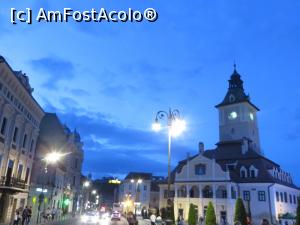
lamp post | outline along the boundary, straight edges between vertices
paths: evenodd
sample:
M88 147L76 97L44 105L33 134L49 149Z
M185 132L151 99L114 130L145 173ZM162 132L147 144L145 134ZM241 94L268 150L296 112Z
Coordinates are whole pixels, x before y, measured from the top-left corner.
M152 129L157 132L159 132L162 128L161 123L160 125L159 120L165 120L166 123L167 121L168 137L168 184L167 195L168 201L170 197L171 176L171 147L172 137L176 137L180 135L186 128L186 124L184 120L181 119L180 113L178 109L176 109L172 110L170 107L169 111L158 111L155 118L155 122L152 125Z
M38 215L37 213L37 225L39 222L40 216L40 212L41 204L44 200L44 193L43 195L44 189L46 184L45 183L46 174L48 173L48 165L50 164L54 165L66 154L64 154L57 152L54 151L47 154L46 155L42 160L45 164L44 171L44 177L43 181L41 194L39 196Z

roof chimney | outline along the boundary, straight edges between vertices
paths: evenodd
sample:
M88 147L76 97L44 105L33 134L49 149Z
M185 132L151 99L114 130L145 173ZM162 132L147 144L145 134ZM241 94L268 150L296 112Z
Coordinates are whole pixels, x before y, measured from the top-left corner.
M201 154L201 156L204 152L204 143L203 142L199 142L199 154Z

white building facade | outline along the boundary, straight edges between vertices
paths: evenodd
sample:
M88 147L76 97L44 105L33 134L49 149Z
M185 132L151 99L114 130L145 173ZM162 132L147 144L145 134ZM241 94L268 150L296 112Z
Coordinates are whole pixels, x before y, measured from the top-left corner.
M279 165L265 157L261 149L257 117L258 108L250 101L250 97L244 93L243 82L240 76L235 69L230 79L228 91L223 101L215 107L219 110L219 141L216 148L211 150L204 150L204 145L200 142L198 154L185 160L181 161L172 173L172 189L174 192L174 201L175 219L181 214L187 221L189 208L190 204L194 204L197 209L197 218L205 218L206 209L209 202L213 203L215 210L218 224L234 224L234 220L235 203L238 196L243 200L248 215L254 224L260 224L262 219L266 219L273 224L277 223L287 215L296 215L297 199L300 195L300 190L293 182L290 174L282 170ZM167 206L167 201L165 193L167 188L167 184L160 184L160 208Z
M32 95L33 90L30 86L28 77L20 71L14 71L9 65L4 58L0 56L0 222L10 222L14 215L16 209L25 207L27 203L29 184L35 152L36 143L39 133L39 126L44 114L43 110L35 100Z
M123 207L124 211L131 211L138 214L141 214L141 210L143 209L147 210L157 208L159 207L159 190L158 183L163 179L162 177L154 176L150 173L134 172L130 172L125 178L122 182L119 188L119 199L122 204L123 202Z

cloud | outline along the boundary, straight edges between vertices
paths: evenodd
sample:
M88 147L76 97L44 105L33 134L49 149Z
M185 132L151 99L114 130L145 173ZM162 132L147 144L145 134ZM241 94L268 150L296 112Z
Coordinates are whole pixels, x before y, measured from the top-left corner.
M73 129L77 129L80 133L84 146L85 157L84 164L84 173L92 173L101 176L112 174L125 174L131 171L137 171L152 172L156 174L165 174L167 161L167 139L165 135L161 134L157 134L150 131L121 126L120 124L114 122L110 122L106 116L100 113L89 115L77 115L83 110L73 106L76 102L70 99L63 98L61 101L68 105L69 111L62 112L49 105L45 109L51 109L57 112L62 123L66 124ZM192 150L178 143L173 145L173 153L172 157L174 165L185 156L186 152L192 152Z
M34 69L47 74L47 80L45 84L44 82L44 87L48 88L49 89L57 88L57 84L62 80L66 80L70 79L74 77L74 68L73 64L69 61L60 58L54 57L44 57L46 58L35 59L37 60L32 60L30 63L33 68Z

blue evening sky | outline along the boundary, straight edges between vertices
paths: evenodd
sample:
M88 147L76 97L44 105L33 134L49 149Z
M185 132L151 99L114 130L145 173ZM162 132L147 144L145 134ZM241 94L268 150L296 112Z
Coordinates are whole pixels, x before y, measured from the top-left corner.
M104 1L78 0L3 0L0 4L0 54L4 56L14 69L26 72L35 91L34 96L46 111L57 112L63 122L74 128L78 128L84 142L85 158L83 169L84 173L91 172L95 178L107 175L121 176L130 171L146 171L165 176L167 168L167 137L165 133L155 134L150 129L156 112L161 109L178 108L189 124L187 131L173 142L173 166L188 154L196 154L198 142L203 140L206 148L213 148L218 141L218 114L214 106L222 100L228 87L227 81L232 73L234 59L245 83L246 92L250 94L252 100L261 110L258 116L262 149L266 156L280 164L284 170L291 172L296 182L300 184L299 162L300 156L300 63L300 22L299 18L300 2L296 0L285 1L267 0L200 0L196 1L130 0L123 1L111 0ZM82 10L104 7L118 10L131 8L141 10L152 7L158 11L159 19L154 23L85 23L51 24L41 23L13 25L9 23L11 6L20 9L31 7L35 12L41 7L51 10L58 10L67 7Z

